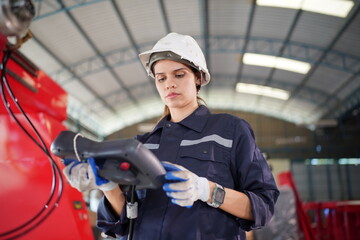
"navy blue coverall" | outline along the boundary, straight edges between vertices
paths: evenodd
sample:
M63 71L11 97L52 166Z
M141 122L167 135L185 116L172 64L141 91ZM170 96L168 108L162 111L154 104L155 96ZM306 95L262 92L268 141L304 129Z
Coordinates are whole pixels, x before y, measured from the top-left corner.
M160 161L167 161L181 165L199 176L204 177L227 188L231 188L244 193L250 198L253 213L254 221L240 219L218 208L214 208L198 199L190 209L173 204L162 189L152 190L146 190L145 197L141 198L139 204L139 215L135 223L133 239L150 240L173 240L196 239L200 240L227 239L245 239L245 231L261 228L269 221L273 214L274 208L279 192L267 163L262 154L256 145L253 132L250 125L240 118L227 114L211 114L207 107L202 105L189 116L180 122L176 123L169 121L165 118L160 121L152 132L137 137L137 139L152 151ZM105 196L99 204L97 225L106 233L113 236L125 236L128 231L128 221L125 208L120 218L115 214Z

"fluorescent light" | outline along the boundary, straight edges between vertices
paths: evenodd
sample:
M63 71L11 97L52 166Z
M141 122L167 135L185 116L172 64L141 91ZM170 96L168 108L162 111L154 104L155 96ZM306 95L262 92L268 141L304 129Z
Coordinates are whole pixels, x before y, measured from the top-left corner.
M245 64L266 67L274 68L295 72L305 74L310 70L311 66L309 63L290 59L279 57L267 55L249 53L245 53L243 57L243 61Z
M289 97L289 92L281 89L273 88L265 86L258 85L252 84L241 83L237 83L236 87L236 91L239 92L243 93L259 95L275 98L283 100L287 100Z
M343 158L339 159L339 164L342 165L360 165L360 158Z
M257 0L256 3L261 6L278 7L294 9L301 9L305 11L309 11L339 17L346 17L354 5L354 1L342 0Z
M289 8L293 9L297 9L301 8L301 6L302 0L257 0L256 3L257 5L261 6L276 7Z
M308 1L304 1L302 8L305 11L309 11L327 15L331 15L333 16L345 18L348 14L354 5L354 2L350 1L340 0L326 0L306 0Z

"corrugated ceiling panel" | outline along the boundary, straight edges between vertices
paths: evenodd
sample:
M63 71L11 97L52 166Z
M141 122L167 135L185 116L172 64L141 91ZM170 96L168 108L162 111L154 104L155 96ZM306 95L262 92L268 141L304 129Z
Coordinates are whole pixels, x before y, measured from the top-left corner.
M306 44L291 42L290 44L286 46L281 57L287 58L312 64L323 54L325 50L324 47L322 47Z
M267 79L264 78L256 77L249 75L242 75L240 80L239 81L239 82L246 83L261 85L264 85L265 84L265 80Z
M64 85L63 84L63 88L70 94L83 103L86 103L94 99L96 97L88 90L78 81L72 81L68 83Z
M307 116L311 116L313 115L318 116L318 119L325 118L325 119L330 117L326 115L328 112L332 112L337 108L340 106L339 103L338 99L333 98L329 99L324 103L322 104L319 104L310 111L309 112Z
M137 43L141 43L150 41L154 39L154 37L159 39L166 34L166 30L164 22L160 8L159 1L153 0L149 0L145 1L141 0L134 0L132 1L117 1L119 4L121 12L124 16L127 23L130 31L134 38Z
M233 92L227 89L221 89L209 88L206 94L200 92L200 95L208 106L209 107L213 109L222 109L228 107L230 107L230 105L234 105L234 102L232 98L233 94Z
M36 21L37 19L42 17L45 15L51 14L60 9L62 7L55 1L32 1L35 7L36 16L34 20Z
M120 48L129 46L130 44L128 37L122 26L110 1L105 2L100 2L96 4L92 4L84 7L75 9L72 12L79 23L83 29L101 52L107 52L112 51ZM98 9L101 8L101 11Z
M236 80L236 76L235 75L217 74L213 74L209 86L205 86L202 88L207 90L207 89L212 88L221 89L219 88L235 89Z
M249 65L244 64L243 69L243 76L252 76L252 78L262 78L265 80L270 72L271 70L271 68L264 67L260 67Z
M272 79L274 79L271 81L280 81L291 84L296 84L300 83L302 79L303 79L305 75L292 72L288 71L280 70L276 70L273 75Z
M273 112L277 112L281 111L282 107L284 103L284 101L279 99L272 98L266 97L262 96L264 97L259 96L256 102L258 103L255 105L263 106L264 108L269 110Z
M73 74L67 70L66 69L62 69L59 73L59 71L56 71L48 76L52 77L51 78L61 85L63 85L67 83L72 81L76 81L78 79L75 79Z
M119 109L120 110L118 115L119 115L122 121L124 121L126 125L128 125L132 124L133 121L132 118L138 118L142 120L146 117L144 113L141 110L140 106L134 105L133 103L129 102L123 102L122 104L117 107L121 107L117 109ZM137 116L132 116L135 114Z
M256 106L256 102L258 98L258 96L256 95L241 93L237 93L233 94L233 101L228 103L230 104L228 105L240 106L244 107L248 107L252 108Z
M84 76L85 81L107 101L120 112L111 118L112 113L76 79L65 69L60 76L60 82L65 84L65 90L87 104L91 111L96 111L95 117L101 116L97 125L107 125L111 121L101 122L102 118L112 119L122 126L148 118L148 114L153 112L143 104L148 99L157 99L157 105L163 106L154 86L150 82L138 59L134 48L130 42L114 9L112 3L118 4L120 10L140 52L151 49L155 42L166 34L166 26L160 5L161 1L153 0L144 1L138 0L96 0L90 1L64 0L60 1L36 1L40 17L32 23L31 29L37 39L42 42L80 76ZM330 52L309 80L288 103L282 106L282 101L246 94L236 93L234 88L239 66L239 55L242 48L251 10L252 1L208 0L208 7L210 50L210 70L213 78L211 84L201 90L201 94L210 107L248 111L269 115L295 122L313 122L327 111L338 108L339 99L335 96L328 100L328 94L338 90L337 94L342 99L360 87L359 77L351 81L349 86L341 87L360 66L359 58L360 54L360 24L358 16L340 38L333 49L355 56L345 58L347 66L342 71L334 69L342 67L343 58L338 53ZM302 12L290 40L291 49L287 46L283 55L307 61L312 63L318 59L326 48L338 34L347 19L338 18L309 12ZM256 6L247 52L277 55L288 32L297 11L285 9ZM205 15L204 1L178 0L163 0L171 31L192 35L203 48ZM287 90L295 90L306 76L276 69L268 83L267 80L272 69L244 65L240 81L246 83L263 84ZM99 57L92 59L96 54L66 15L65 9L59 9L61 1L65 4L99 50L103 52L110 67L114 67L121 80L126 84L131 93L138 101L140 105L136 105L108 72L104 72L104 65ZM46 72L55 72L62 67L34 41L30 40L22 51ZM87 108L80 106L78 111L86 114ZM129 116L140 111L143 115ZM45 13L49 13L45 19L41 17ZM284 106L284 110L276 112Z
M282 90L290 91L295 90L293 89L297 86L288 82L281 81L275 80L273 80L271 81L267 84L267 86L275 88L284 89Z
M122 90L118 92L113 92L113 93L105 97L106 102L107 102L116 108L120 110L121 110L120 106L123 106L131 103L132 105L132 101L129 98L127 92L123 90Z
M331 68L335 68L345 72L350 72L354 73L360 71L360 56L356 57L355 55L347 55L349 54L342 52L332 51L326 55L326 59L323 61L324 65L325 65ZM354 49L356 48L355 46Z
M253 25L251 29L251 37L265 37L277 39L281 39L285 38L289 31L295 15L297 11L280 8L268 7L257 7L255 11L255 17L254 15Z
M301 101L305 101L316 105L325 101L329 95L326 92L315 90L312 91L307 88L302 88L298 93L296 96L296 98L300 99Z
M62 0L62 1L65 5L65 6L69 7L73 7L78 4L80 3L78 2L84 2L82 3L87 2L93 2L95 1L81 0L83 1L75 0Z
M360 15L358 15L353 21L352 23L341 37L338 42L335 46L334 49L336 50L354 55L360 56Z
M131 125L135 122L139 122L144 120L147 118L143 111L141 111L141 108L132 104L128 104L121 109L121 113L117 115L119 115L121 121L123 121L123 124L127 125ZM116 118L115 121L118 121Z
M338 70L328 68L326 67L320 66L311 77L307 83L307 85L316 89L322 90L329 93L333 93L340 85L344 83L344 81L351 75Z
M253 53L265 54L270 55L274 55L276 56L280 50L283 44L282 45L282 41L272 41L275 40L271 38L267 38L253 37L254 38L250 38L250 40L248 43L247 47L246 52Z
M354 91L360 91L360 77L359 75L353 79L350 83L339 92L338 91L337 96L341 98L342 99L346 98L346 97L351 95L352 94L356 92Z
M308 12L302 12L302 15L300 16L300 20L296 26L294 32L292 36L291 41L295 41L324 47L329 45L331 41L340 29L343 23L344 23L344 19L325 15Z
M93 99L93 100L87 103L88 108L93 112L97 114L98 116L102 116L101 115L102 112L106 112L108 114L112 113L110 112L112 111L105 107L104 108L104 104L97 99Z
M145 83L143 84L139 84L134 87L130 90L132 95L139 101L144 100L146 101L146 97L147 98L154 96L160 97L155 91L154 87L155 83L151 84L152 83Z
M297 110L300 112L308 112L315 108L316 106L316 104L309 102L303 100L298 98L293 98L287 105L284 110L284 112L292 111L292 110L296 111Z
M161 100L159 96L154 96L146 99L146 101L142 101L140 102L141 108L144 112L144 114L148 116L148 118L156 117L160 117L162 113L164 108L164 104Z
M176 32L183 34L188 34L194 37L200 36L203 32L202 19L201 20L202 15L201 10L199 5L199 1L187 0L177 1L179 0L165 0L165 6L169 20L171 31ZM198 41L201 46L202 42Z
M97 117L103 120L106 120L106 118L110 117L114 114L109 108L105 107L104 106L101 102L98 102L96 105L96 107L92 105L88 105L89 107Z
M250 10L250 4L246 1L242 1L224 0L220 1L216 0L211 0L213 1L209 1L209 32L213 35L237 35L244 36L246 32L248 21L248 17Z
M239 65L239 58L240 58L239 54L225 53L214 53L210 55L211 61L211 66L208 66L210 73L225 74L233 74L233 75L237 73Z
M85 105L84 105L74 98L70 96L69 95L67 111L69 115L69 117L75 120L79 120L80 123L84 126L88 127L97 131L99 130L99 121L100 119L98 115L92 111L88 109L89 108Z
M114 78L110 73L110 72L106 70L106 71L97 72L83 78L84 81L96 92L100 95L106 95L112 92L117 91L121 89L120 84Z
M85 58L88 58L95 55L95 53L90 47L74 26L74 25L67 16L63 13L58 13L58 14L36 21L32 24L31 29L35 37L39 39L44 44L56 55L64 62L67 64L71 64Z
M140 43L138 43L139 51L141 53L149 50L153 48L153 47L159 39L165 36L166 35L162 35L148 42Z
M35 40L31 39L30 39L21 46L20 51L22 53L28 58L32 60L39 68L43 70L48 74L52 73L52 72L62 68L60 64L41 47Z
M137 62L129 64L120 66L114 68L115 71L122 80L127 87L129 87L142 83L149 81L147 77L147 75L144 68L143 67L140 62Z
M125 66L131 63L139 61L138 55L133 47L124 47L126 48L117 49L111 52L112 53L107 53L105 57L106 58L106 62L112 67L118 66L122 65Z

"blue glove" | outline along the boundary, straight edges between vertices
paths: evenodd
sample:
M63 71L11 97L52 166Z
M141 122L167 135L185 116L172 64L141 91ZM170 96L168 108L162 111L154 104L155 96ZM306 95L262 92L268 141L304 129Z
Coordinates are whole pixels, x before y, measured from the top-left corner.
M81 162L76 160L70 159L64 159L64 164L67 166L63 170L64 174L71 185L73 187L77 189L82 192L94 189L99 189L103 191L108 191L113 189L118 186L118 184L110 181L99 176L97 171L99 167L95 163L94 158L89 158L87 162Z
M191 207L195 201L200 200L205 202L208 201L210 193L210 188L208 180L204 177L200 177L183 167L179 165L174 164L167 162L161 162L167 172L164 178L170 182L164 184L163 188L166 192L167 196L171 198L172 203L185 207Z

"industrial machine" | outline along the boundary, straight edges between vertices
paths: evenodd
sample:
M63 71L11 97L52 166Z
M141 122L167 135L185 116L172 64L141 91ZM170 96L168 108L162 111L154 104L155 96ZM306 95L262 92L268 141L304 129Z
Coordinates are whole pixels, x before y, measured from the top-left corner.
M165 170L154 154L135 139L124 139L100 142L92 141L66 129L62 122L67 119L67 93L54 81L17 50L32 35L28 30L31 21L35 14L31 0L1 0L0 5L0 97L0 213L0 239L22 239L83 240L94 239L85 202L82 194L68 184L62 173L64 166L61 159L68 158L86 162L88 158L93 158L99 167L99 175L109 180L119 183L124 191L129 191L129 204L134 204L135 189L156 188L162 186ZM8 37L16 37L16 44L9 42Z
M1 61L0 70L0 174L0 239L32 239L46 239L63 240L94 239L86 204L83 199L83 195L67 183L61 172L63 165L60 159L50 153L49 146L58 134L67 128L61 123L66 119L67 93L44 72L35 66L32 61L28 59L16 50L27 35L26 31L34 14L34 8L30 0L1 0L0 5L0 57ZM9 38L16 38L16 44L10 43Z

